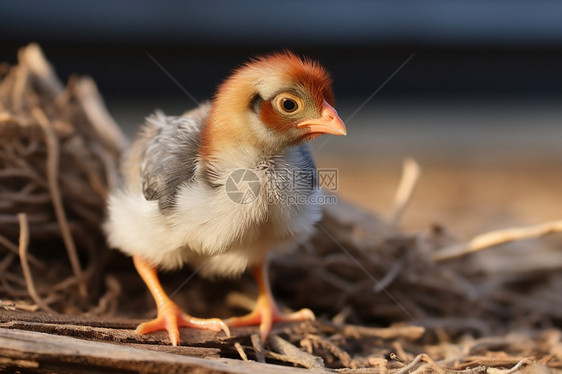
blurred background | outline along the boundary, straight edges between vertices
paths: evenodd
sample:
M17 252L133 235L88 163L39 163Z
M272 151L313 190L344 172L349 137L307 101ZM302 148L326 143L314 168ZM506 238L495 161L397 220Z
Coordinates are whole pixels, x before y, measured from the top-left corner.
M173 116L196 106L189 94L199 103L211 97L216 87L235 66L260 53L287 48L321 61L333 75L337 109L348 126L348 137L325 137L314 142L319 167L339 168L339 195L383 216L389 211L405 157L416 157L424 171L418 190L401 226L408 230L424 230L439 222L462 237L509 225L530 224L561 217L562 202L562 1L452 1L448 0L385 2L363 1L287 1L279 2L211 0L203 2L137 0L82 2L60 0L55 2L33 1L5 1L0 4L0 61L16 63L18 47L37 41L64 81L73 73L93 76L104 96L108 110L131 137L145 117L158 107Z

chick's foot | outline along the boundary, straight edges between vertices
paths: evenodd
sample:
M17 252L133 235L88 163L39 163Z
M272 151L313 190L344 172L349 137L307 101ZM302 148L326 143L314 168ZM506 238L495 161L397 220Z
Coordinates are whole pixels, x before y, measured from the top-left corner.
M254 310L250 313L244 316L231 318L226 321L227 325L234 327L238 327L255 325L259 325L259 335L262 341L265 342L270 333L273 323L278 322L313 320L315 319L314 313L309 309L303 309L297 312L286 314L280 312L277 306L271 291L268 274L268 265L266 260L265 262L252 267L252 272L257 283L258 289L258 298Z
M168 332L171 342L175 346L180 345L180 338L179 327L185 327L201 329L206 329L218 332L222 330L230 337L230 332L228 327L222 320L217 318L203 319L190 316L185 313L172 301L168 301L159 308L157 318L139 325L135 332L139 334L145 334L151 332L165 330Z
M266 296L260 297L256 305L256 306L252 312L246 315L238 317L233 317L226 320L226 324L231 327L238 327L259 325L259 337L264 342L266 341L275 322L287 322L313 320L315 319L315 315L310 309L306 308L300 310L296 312L286 314L279 311L273 299L268 299Z

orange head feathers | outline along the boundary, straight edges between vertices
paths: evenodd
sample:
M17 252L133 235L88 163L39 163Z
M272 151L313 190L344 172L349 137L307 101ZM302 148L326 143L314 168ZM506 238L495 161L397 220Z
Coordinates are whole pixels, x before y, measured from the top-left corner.
M200 152L203 157L212 157L223 148L236 144L255 147L267 153L275 153L290 145L295 145L323 134L346 135L346 128L333 107L334 101L331 85L332 81L328 72L317 63L309 59L301 59L289 51L255 58L238 69L220 85L214 98L211 111L202 134Z

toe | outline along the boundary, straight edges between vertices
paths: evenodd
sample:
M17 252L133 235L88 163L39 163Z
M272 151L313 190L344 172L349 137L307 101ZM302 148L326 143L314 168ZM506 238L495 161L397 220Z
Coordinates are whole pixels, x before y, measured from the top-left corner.
M158 331L165 330L167 331L171 342L174 346L178 345L180 341L179 336L180 336L178 327L175 322L176 322L174 317L173 321L168 318L157 318L153 320L148 322L142 323L137 327L136 332L138 334L146 334L152 332Z
M218 318L203 319L199 318L192 317L183 313L178 324L183 327L188 327L200 329L206 329L211 330L217 332L224 331L226 335L230 337L230 331L226 323L222 320Z
M271 316L264 316L259 326L259 336L262 341L262 342L266 342L267 339L271 331L273 323Z
M287 316L283 317L282 316L282 320L287 321L304 321L309 320L314 321L316 318L314 314L310 309L306 308L305 308L296 312L288 314Z
M229 337L231 336L230 330L228 326L223 320L219 319L212 319L215 321L213 322L218 329L215 331L224 331L224 332L228 338Z
M261 314L256 312L252 312L252 313L239 317L233 317L226 320L226 324L231 327L237 327L250 326L259 325L261 322L262 318Z
M166 324L164 320L162 319L155 319L150 321L139 324L137 328L136 329L136 333L140 334L144 334L156 331L165 330L166 328Z
M172 328L168 330L167 329L169 336L170 340L173 346L176 346L180 344L180 335L179 330L176 326L176 328Z

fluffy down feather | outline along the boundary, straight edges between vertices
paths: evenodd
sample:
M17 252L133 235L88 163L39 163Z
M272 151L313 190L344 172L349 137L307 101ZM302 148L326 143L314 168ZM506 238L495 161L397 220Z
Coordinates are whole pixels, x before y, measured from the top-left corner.
M124 161L126 171L123 186L111 194L108 207L108 218L105 227L110 245L130 255L141 255L160 269L177 269L187 263L195 265L207 260L201 274L227 276L242 273L248 265L262 262L270 249L285 241L311 233L315 224L321 217L321 207L307 202L322 193L319 189L283 189L285 179L300 171L306 174L316 169L307 145L292 147L281 153L265 156L259 151L249 148L231 157L208 163L197 156L197 146L208 109L206 105L181 117L167 117L161 112L147 118L144 129ZM230 198L225 187L227 178L238 169L247 169L259 178L261 188L255 199L247 204L240 204ZM287 203L291 199L296 201L298 197L307 204ZM274 200L281 196L284 200Z

